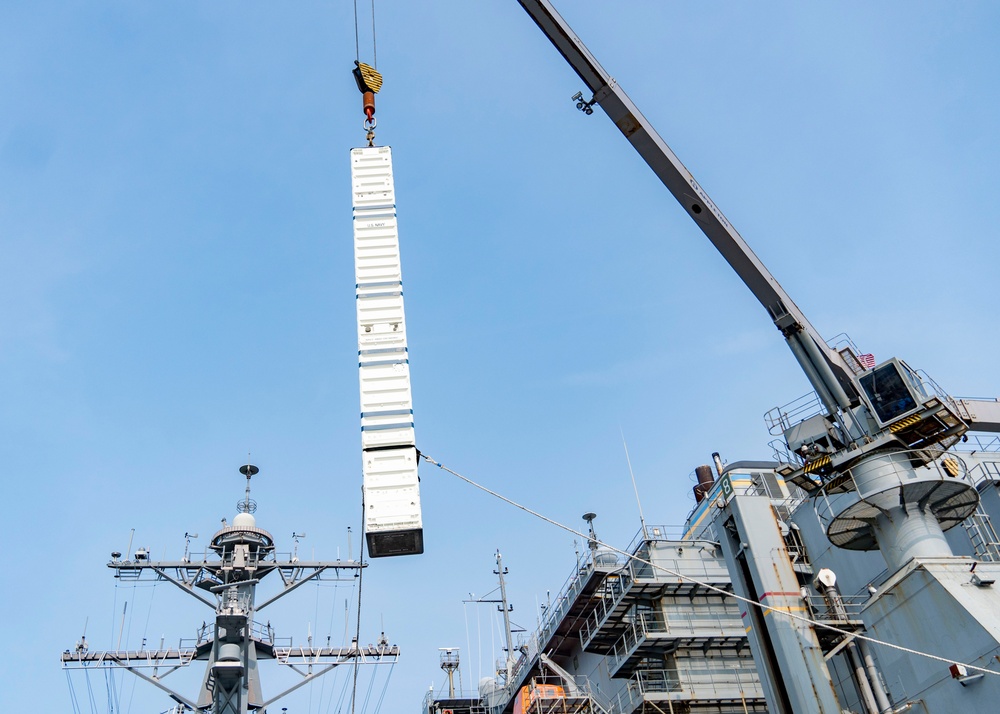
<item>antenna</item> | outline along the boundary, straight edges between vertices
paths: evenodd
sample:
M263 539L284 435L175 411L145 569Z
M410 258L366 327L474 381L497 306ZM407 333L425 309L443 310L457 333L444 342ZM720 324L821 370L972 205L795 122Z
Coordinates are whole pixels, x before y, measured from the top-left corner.
M246 484L245 499L237 503L237 511L240 513L246 513L251 514L255 512L257 508L257 503L250 498L250 482L253 475L259 474L259 468L254 465L249 463L240 467L239 471L246 477Z
M76 646L76 651L79 655L79 653L87 652L88 648L86 637L86 633L89 623L89 617L90 616L86 617L82 635Z
M183 557L182 562L190 562L189 549L190 543L192 539L196 539L200 536L196 533L185 532L184 536L185 538L185 548Z
M645 537L645 522L640 498L634 474L631 463L626 441L624 435L623 430L620 428L622 439L628 467L639 510L640 522L643 533L643 537Z
M306 536L305 532L298 533L293 531L292 536L294 543L293 553L292 558L292 562L296 562L298 560L297 553L299 545L300 540Z
M501 553L498 548L495 557L498 569L493 572L499 577L499 586L501 594L501 602L498 606L498 610L502 612L504 621L507 654L505 671L506 675L505 682L508 686L511 683L512 675L514 652L510 618L510 612L514 607L508 603L504 576L509 573L508 569L503 566Z
M445 671L448 677L449 699L455 699L454 672L460 668L460 659L459 648L439 648L440 654L440 668Z
M132 551L132 545L134 537L135 527L130 530L130 535L128 545L125 551L125 556L127 560L131 556L129 555Z
M595 529L594 530L593 521L597 516L597 514L593 512L587 512L582 517L589 526L589 533L588 546L593 553L598 549L598 542Z

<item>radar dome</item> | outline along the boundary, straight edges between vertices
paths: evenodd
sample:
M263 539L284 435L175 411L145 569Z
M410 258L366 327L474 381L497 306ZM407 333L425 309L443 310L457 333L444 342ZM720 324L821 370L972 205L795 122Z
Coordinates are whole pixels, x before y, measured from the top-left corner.
M235 527L244 528L251 528L255 527L255 517L249 513L239 513L234 517L232 525Z

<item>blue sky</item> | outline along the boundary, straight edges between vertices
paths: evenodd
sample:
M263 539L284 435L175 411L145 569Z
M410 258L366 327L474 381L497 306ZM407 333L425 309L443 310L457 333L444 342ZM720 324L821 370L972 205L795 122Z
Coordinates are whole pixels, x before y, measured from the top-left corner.
M200 548L243 493L238 468L248 453L260 468L258 521L289 551L291 531L307 531L301 547L319 559L347 553L347 525L359 530L360 470L348 151L363 142L359 96L350 75L355 50L352 2L94 1L7 3L0 8L0 445L12 557L3 579L11 655L1 675L9 709L71 710L58 656L87 627L92 647L114 648L124 602L131 603L122 646L188 637L208 614L168 588L117 588L103 564L134 535L158 557L179 557L185 531L201 533ZM601 112L583 117L569 99L583 86L514 1L421 3L379 0L378 11L379 143L393 146L418 446L438 460L565 523L594 509L600 536L624 546L638 529L638 515L620 438L627 439L647 521L678 525L691 507L691 471L717 449L728 460L770 456L762 414L809 388L765 313ZM902 357L958 396L996 396L998 223L1000 8L994 3L621 3L560 2L562 12L825 336L847 331L863 350ZM377 561L366 572L362 638L373 641L381 627L405 652L390 678L382 709L415 711L428 684L442 682L436 647L462 646L467 687L490 669L491 615L461 603L493 589L493 552L503 551L517 621L531 630L548 589L555 593L573 568L573 539L424 466L425 556ZM348 588L305 590L274 624L286 635L340 638ZM303 692L286 703L290 712L336 712L342 680ZM159 713L171 704L147 685L125 683L122 710ZM376 677L368 713L382 688L385 671Z

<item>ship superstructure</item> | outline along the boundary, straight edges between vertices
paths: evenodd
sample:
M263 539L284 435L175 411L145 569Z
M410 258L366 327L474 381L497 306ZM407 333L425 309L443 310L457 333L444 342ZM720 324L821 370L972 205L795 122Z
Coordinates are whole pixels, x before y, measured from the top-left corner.
M195 639L181 639L176 647L142 648L135 650L92 650L84 639L60 658L67 669L124 669L163 691L182 708L216 714L241 714L265 709L288 694L344 664L391 664L398 659L399 649L382 634L374 644L362 645L355 638L348 647L299 646L270 625L255 619L266 608L307 583L352 580L367 564L352 560L312 561L299 559L296 553L279 553L272 535L255 522L256 502L250 498L250 479L260 471L250 463L240 468L247 481L245 497L238 502L236 516L213 535L205 554L186 555L180 561L154 561L146 548L137 548L134 553L113 552L108 567L121 582L169 582L214 612L214 617L197 628ZM260 665L271 661L301 675L298 682L280 692L267 692L261 683ZM169 675L196 662L205 664L201 687L196 693L176 691L166 680ZM281 581L278 590L259 601L257 587L265 578Z
M927 653L996 669L995 616L977 620L952 604L969 600L996 601L994 582L1000 575L1000 540L993 525L1000 517L1000 439L976 436L953 456L962 463L961 480L983 496L975 514L948 532L953 558L915 558L893 572L878 554L837 548L828 541L823 515L806 493L782 476L777 461L740 461L716 468L699 466L695 506L683 526L644 525L631 544L620 550L597 546L578 562L537 630L514 646L520 656L510 678L498 677L464 698L446 697L442 691L428 693L423 710L499 714L558 710L563 693L539 698L536 706L518 709L517 697L523 688L568 678L593 696L594 706L612 714L671 712L758 712L811 711L823 693L844 712L911 711L988 711L998 684L994 678L915 653ZM890 629L894 618L919 610L925 625L906 631ZM763 609L726 596L727 591L766 605ZM555 663L566 675L553 675L545 660Z
M925 374L895 356L878 362L843 336L825 341L616 81L598 62L547 0L519 0L522 6L586 85L591 97L579 91L572 100L588 116L599 106L764 307L814 391L767 414L775 460L698 467L695 494L698 504L678 540L653 540L644 524L637 542L620 553L626 560L601 566L595 558L578 569L551 616L525 648L525 666L479 697L492 714L524 714L531 680L551 657L572 677L583 676L608 695L603 705L621 713L664 710L643 695L657 678L677 690L663 699L672 712L675 699L684 711L729 712L764 707L770 712L840 714L846 709L873 714L922 708L930 712L988 711L1000 695L1000 594L993 588L1000 571L992 510L982 500L995 501L995 463L983 450L956 450L971 434L1000 432L1000 402L995 399L956 399ZM703 682L683 686L681 672L706 667L710 663L755 677L752 682L737 680L738 700ZM682 557L690 552L704 572L695 576ZM704 617L712 634L693 635Z

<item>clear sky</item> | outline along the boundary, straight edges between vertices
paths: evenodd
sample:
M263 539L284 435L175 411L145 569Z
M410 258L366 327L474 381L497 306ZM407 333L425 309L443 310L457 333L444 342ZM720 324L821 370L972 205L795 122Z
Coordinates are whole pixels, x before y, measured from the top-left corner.
M177 643L212 615L175 589L117 587L105 566L110 551L146 545L157 559L180 557L186 532L198 532L197 550L236 508L247 452L259 467L257 520L289 551L292 531L307 532L300 549L319 559L347 555L347 526L359 530L361 482L348 152L363 142L360 99L349 72L356 53L352 2L43 0L0 4L0 449L10 561L2 576L7 656L0 679L10 711L72 711L71 698L57 659L84 631L94 649ZM680 524L691 506L691 471L717 449L727 461L770 458L762 413L806 393L808 386L766 314L602 113L585 118L569 100L583 85L513 0L378 1L379 143L393 146L418 446L432 457L556 519L581 527L580 514L593 509L599 536L623 547L638 530L638 512L622 448L624 432L648 523ZM864 351L902 357L958 396L997 396L1000 120L1000 5L993 2L679 3L563 0L562 12L825 336L847 331ZM573 538L423 466L425 556L377 561L366 571L362 641L374 641L382 627L404 653L389 679L381 711L415 711L430 682L441 684L437 647L461 646L467 689L488 672L499 641L490 610L461 603L494 588L493 552L503 550L516 622L531 630L549 589L554 596L573 567ZM302 589L272 621L279 634L341 641L350 586ZM161 712L171 703L153 688L117 674L118 711ZM345 676L289 698L289 713L337 712ZM376 674L365 712L373 714L388 673ZM90 678L97 711L106 711L106 680ZM370 26L361 26L362 58L371 62ZM72 680L85 712L89 709L86 679Z

